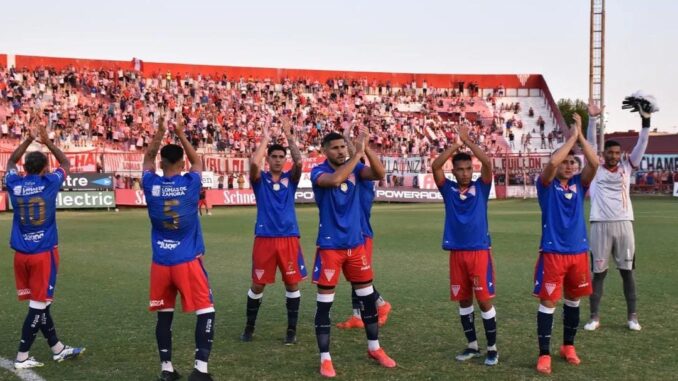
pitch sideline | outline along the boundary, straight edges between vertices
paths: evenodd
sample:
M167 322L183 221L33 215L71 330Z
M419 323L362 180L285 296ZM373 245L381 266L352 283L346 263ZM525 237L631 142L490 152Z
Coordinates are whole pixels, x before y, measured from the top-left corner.
M24 381L48 381L43 378L36 373L29 369L20 370L18 371L14 369L13 361L7 359L3 357L0 357L0 368L3 368L16 375L20 379Z

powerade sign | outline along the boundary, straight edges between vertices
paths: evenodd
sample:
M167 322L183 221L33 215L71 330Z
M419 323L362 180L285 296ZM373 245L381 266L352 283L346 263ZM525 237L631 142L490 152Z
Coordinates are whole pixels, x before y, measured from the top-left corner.
M62 189L67 190L114 190L113 173L70 173L65 177Z
M56 202L56 209L69 209L92 208L112 208L116 206L115 199L115 195L113 191L75 191L71 192L59 192Z

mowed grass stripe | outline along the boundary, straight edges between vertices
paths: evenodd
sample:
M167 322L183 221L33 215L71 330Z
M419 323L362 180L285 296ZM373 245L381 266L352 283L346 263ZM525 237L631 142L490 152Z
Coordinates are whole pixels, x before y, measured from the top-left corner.
M387 325L381 331L381 343L400 365L396 370L383 370L367 359L364 332L332 330L332 354L339 377L346 380L478 379L509 380L542 379L532 370L537 356L535 319L537 302L531 295L532 277L540 235L539 209L536 200L490 201L490 227L496 268L500 366L488 369L479 361L459 365L452 356L465 345L455 304L449 301L448 255L440 249L443 219L442 205L378 204L374 209L376 287L395 307ZM39 334L31 354L49 364L36 372L48 380L153 380L159 370L154 333L155 316L146 311L150 259L150 226L145 210L137 209L114 212L60 212L58 216L62 262L53 312L59 335L67 343L89 347L83 359L53 365L44 339ZM677 199L649 197L633 199L636 215L638 302L643 332L629 332L625 326L626 309L619 277L613 269L608 276L602 306L603 329L593 333L580 331L576 341L583 364L574 368L555 358L553 380L674 379L675 327L678 267L676 225L678 206ZM202 220L207 249L206 264L215 297L217 312L216 335L209 369L219 380L298 380L317 379L318 358L313 327L315 289L310 282L303 282L298 346L282 346L286 320L282 282L267 287L254 341L245 345L236 340L244 324L245 297L250 278L252 236L255 208L221 208ZM15 300L11 250L5 245L0 266L0 356L12 359L27 306ZM192 367L194 315L176 314L174 324L174 365L186 376ZM318 209L308 204L297 209L307 267L312 268ZM332 312L333 323L345 319L350 313L349 287L341 281ZM553 347L554 353L563 336L559 308L554 328ZM0 214L0 227L8 240L12 214ZM479 342L484 345L481 320L476 311ZM582 302L582 325L588 316L588 301ZM0 380L14 380L13 375L0 369Z

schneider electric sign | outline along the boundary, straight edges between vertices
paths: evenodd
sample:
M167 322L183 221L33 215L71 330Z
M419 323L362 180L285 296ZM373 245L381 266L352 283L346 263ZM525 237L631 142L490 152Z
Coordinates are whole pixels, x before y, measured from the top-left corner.
M113 173L69 173L66 177L62 186L62 189L67 190L113 190L114 185L113 182Z
M57 197L56 205L57 209L86 208L106 208L115 207L115 196L113 191L74 191L72 192L60 192Z

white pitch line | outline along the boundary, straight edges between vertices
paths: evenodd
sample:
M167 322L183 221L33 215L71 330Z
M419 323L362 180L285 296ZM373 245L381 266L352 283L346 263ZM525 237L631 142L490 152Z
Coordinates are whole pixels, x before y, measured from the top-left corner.
M6 369L11 372L15 374L18 378L24 381L46 381L46 380L31 370L27 369L16 370L14 367L14 362L5 358L0 357L0 367Z

